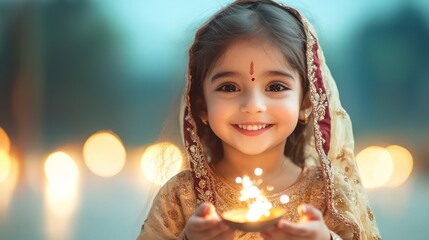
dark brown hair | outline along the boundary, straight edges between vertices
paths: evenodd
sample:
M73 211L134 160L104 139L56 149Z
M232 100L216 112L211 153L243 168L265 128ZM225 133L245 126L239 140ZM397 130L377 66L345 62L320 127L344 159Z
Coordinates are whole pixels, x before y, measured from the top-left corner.
M195 40L189 51L189 73L191 77L191 86L189 94L192 114L196 122L199 136L211 161L219 161L223 156L222 142L214 133L209 126L205 125L201 122L200 116L202 111L206 111L203 93L203 82L205 78L222 55L229 44L233 41L242 38L262 37L270 41L280 49L293 69L298 71L302 82L303 92L303 96L306 96L308 91L308 83L306 75L305 48L306 39L302 24L295 16L285 9L273 2L266 0L255 1L250 0L248 1L237 1L229 5L211 18L204 26L200 28L196 34ZM302 165L303 161L304 132L306 125L298 124L296 128L288 138L284 152L295 164Z

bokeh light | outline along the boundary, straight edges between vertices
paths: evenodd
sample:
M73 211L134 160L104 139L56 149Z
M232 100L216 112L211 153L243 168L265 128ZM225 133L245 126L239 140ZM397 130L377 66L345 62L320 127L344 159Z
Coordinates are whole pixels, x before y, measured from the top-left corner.
M240 177L236 177L235 182L239 184L242 182L242 178Z
M385 148L376 146L371 146L364 149L358 153L356 157L357 163L359 168L363 186L367 188L375 188L383 186L390 178L392 176L394 167L392 158L389 152Z
M117 136L110 132L106 131L102 131L94 134L85 142L83 150L83 155L85 163L90 170L95 174L102 177L111 177L117 174L121 171L124 166L126 159L126 152L124 147L121 141Z
M0 150L4 150L7 153L9 153L10 149L10 140L7 134L4 129L0 127Z
M263 171L261 168L257 168L254 170L254 174L257 176L258 176L262 175Z
M74 189L77 184L79 175L79 171L77 166L74 160L67 154L63 152L56 152L49 155L45 163L44 167L46 178L49 184L53 188L58 191L70 191Z
M2 216L7 218L8 210L11 201L18 181L19 173L19 164L15 157L11 155L7 154L2 150L0 150L0 178L4 178L0 182L0 220Z
M79 178L79 170L75 161L67 154L63 152L55 152L48 156L44 166L45 174L47 181L45 192L45 212L45 229L48 239L69 239L72 224L71 223L71 219L76 209L77 203L77 189Z
M182 166L183 161L183 157L182 153L178 147L173 144L164 142L165 143L159 143L148 147L144 153L141 159L141 169L146 179L153 183L158 185L162 185L172 177L179 172Z
M285 204L289 202L290 200L289 196L284 194L280 196L280 202L283 204Z
M410 152L406 148L396 145L392 145L385 148L390 154L392 158L394 165L393 173L390 179L385 185L387 187L398 187L406 181L410 175L413 168L413 158Z
M11 161L10 157L4 150L0 149L0 183L5 182L10 173L11 169Z

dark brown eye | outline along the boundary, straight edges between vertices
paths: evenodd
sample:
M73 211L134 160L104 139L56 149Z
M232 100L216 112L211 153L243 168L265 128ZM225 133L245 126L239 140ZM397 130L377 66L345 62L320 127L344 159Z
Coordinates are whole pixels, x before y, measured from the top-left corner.
M289 88L283 84L279 83L272 83L274 84L270 84L267 88L266 91L274 92L278 92L288 90Z
M234 85L232 84L225 84L216 89L216 91L231 92L235 92L240 90Z

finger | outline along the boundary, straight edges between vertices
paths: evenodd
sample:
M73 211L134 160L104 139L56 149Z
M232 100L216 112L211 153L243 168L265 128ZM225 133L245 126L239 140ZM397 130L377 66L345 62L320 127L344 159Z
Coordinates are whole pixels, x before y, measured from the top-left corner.
M261 237L265 240L266 239L270 239L272 238L272 234L276 228L276 225L274 225L265 230L261 232L260 233Z
M215 219L219 221L221 220L218 214L217 213L215 208L213 204L206 202L202 204L195 210L194 215L206 218L207 219Z
M298 212L301 217L299 222L316 221L323 221L323 217L322 213L318 209L311 205L307 204L301 204L298 208Z
M194 215L201 217L204 217L209 213L210 209L213 205L210 203L205 202L203 203L199 206L197 208L194 213Z
M270 240L271 238L271 234L267 232L261 232L260 235L264 240Z
M205 231L199 233L205 235L201 236L205 239L221 239L221 237L219 237L225 233L226 233L226 237L228 235L227 231L231 231L231 227L230 229L228 226L223 223L219 222L214 227L210 229L206 229ZM223 236L222 236L223 238L225 237Z
M233 239L235 231L235 230L228 227L222 231L213 238L214 239L218 240L229 239Z
M311 228L307 225L309 224L302 224L290 222L287 221L282 219L283 220L278 223L278 229L288 234L289 234L302 237L309 236L311 235Z
M204 231L208 229L214 228L218 222L216 220L210 219L205 219L201 217L198 217L194 216L189 219L189 228L193 230L194 231Z

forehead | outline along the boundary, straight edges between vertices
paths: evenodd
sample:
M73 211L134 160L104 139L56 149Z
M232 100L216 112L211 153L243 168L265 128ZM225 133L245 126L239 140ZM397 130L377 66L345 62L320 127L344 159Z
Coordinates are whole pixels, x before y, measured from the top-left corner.
M244 38L231 42L226 48L223 54L215 64L213 69L220 68L226 68L245 67L249 68L252 61L254 62L255 71L262 68L280 68L285 67L289 68L289 64L286 57L281 49L275 44L271 41L265 39L255 38Z

